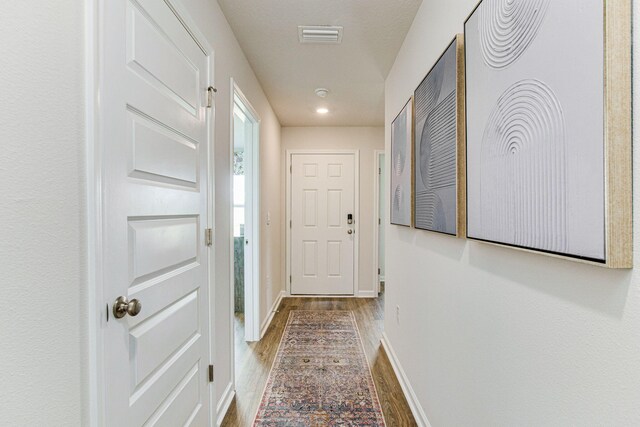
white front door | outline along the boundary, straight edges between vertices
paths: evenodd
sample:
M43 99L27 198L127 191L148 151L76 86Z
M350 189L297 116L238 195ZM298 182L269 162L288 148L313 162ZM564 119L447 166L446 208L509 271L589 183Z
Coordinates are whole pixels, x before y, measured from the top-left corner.
M207 376L210 354L208 250L204 237L208 223L208 156L211 113L206 104L212 58L195 38L193 30L168 0L101 0L100 132L102 167L102 270L103 291L108 317L101 330L103 355L104 421L107 425L129 426L156 425L161 426L208 425L211 419L210 390ZM134 309L117 319L112 307L118 297L139 301L142 310L136 315Z
M292 154L291 162L291 293L297 295L354 295L354 253L356 237L355 187L356 183L354 154ZM348 215L352 216L350 225Z

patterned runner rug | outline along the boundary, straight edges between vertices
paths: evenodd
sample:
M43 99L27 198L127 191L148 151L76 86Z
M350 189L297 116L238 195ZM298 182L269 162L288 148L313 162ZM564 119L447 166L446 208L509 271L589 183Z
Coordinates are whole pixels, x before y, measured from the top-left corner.
M289 316L272 369L254 422L254 426L318 427L323 426L385 426L383 415L369 366L364 351L354 315L351 311L320 311L292 310Z

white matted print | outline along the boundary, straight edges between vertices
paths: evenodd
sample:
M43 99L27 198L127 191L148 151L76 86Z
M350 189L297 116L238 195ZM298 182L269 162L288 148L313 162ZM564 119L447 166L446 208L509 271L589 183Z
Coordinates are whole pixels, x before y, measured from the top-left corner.
M390 218L391 224L407 226L412 226L412 166L413 158L412 154L413 124L413 100L411 99L403 108L392 124L391 131L391 194L391 201L390 205L391 209L391 214Z
M467 145L468 237L476 239L597 261L605 261L605 233L604 54L604 0L483 0L465 23L467 106Z

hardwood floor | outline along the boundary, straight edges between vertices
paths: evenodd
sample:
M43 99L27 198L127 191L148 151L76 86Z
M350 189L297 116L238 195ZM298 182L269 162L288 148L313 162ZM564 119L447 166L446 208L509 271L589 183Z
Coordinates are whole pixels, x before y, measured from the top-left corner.
M242 315L236 315L236 396L222 424L226 427L244 427L251 426L261 398L290 311L296 309L319 310L352 310L355 315L384 414L387 427L397 426L408 427L417 425L415 421L387 356L380 342L383 325L383 296L376 299L342 298L284 298L264 338L259 343L245 343L244 338L244 319Z

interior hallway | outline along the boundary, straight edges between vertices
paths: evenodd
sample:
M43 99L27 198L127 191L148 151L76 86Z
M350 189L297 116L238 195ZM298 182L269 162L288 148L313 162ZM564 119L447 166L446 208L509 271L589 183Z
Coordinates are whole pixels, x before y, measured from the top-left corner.
M244 319L242 315L236 315L235 333L236 337L235 353L236 367L236 396L222 424L225 427L241 427L250 426L255 415L289 315L290 310L351 310L355 314L368 361L370 365L387 426L397 426L408 427L417 425L387 356L380 342L383 329L384 301L384 292L378 298L372 299L350 298L284 298L269 328L261 341L254 343L247 343L244 339Z

